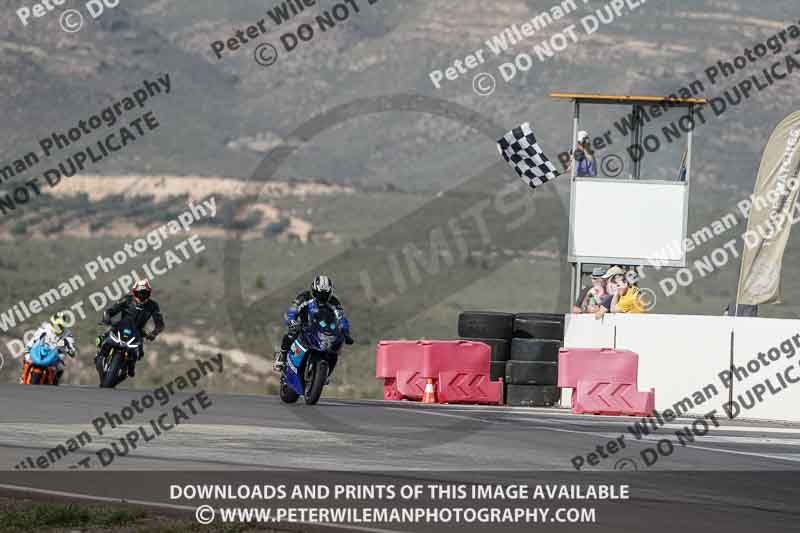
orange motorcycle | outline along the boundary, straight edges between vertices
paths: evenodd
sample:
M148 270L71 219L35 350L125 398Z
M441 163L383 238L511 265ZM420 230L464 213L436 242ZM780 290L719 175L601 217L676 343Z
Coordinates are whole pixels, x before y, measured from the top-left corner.
M23 366L23 371L21 381L22 384L40 385L57 385L57 365L60 359L60 354L58 349L52 348L47 346L42 343L37 343L31 350L29 354L30 358L30 362L26 361Z

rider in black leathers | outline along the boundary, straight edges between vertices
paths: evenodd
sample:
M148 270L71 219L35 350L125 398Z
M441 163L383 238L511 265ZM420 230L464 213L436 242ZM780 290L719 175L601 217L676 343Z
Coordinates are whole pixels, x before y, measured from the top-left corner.
M108 341L109 333L117 324L125 323L134 328L136 336L139 340L138 354L137 358L128 358L128 376L135 377L135 363L144 356L143 345L143 339L154 340L163 331L165 324L159 306L156 301L150 299L151 289L148 280L142 279L137 282L132 289L130 294L124 297L106 309L103 314L103 323L112 327L97 338L98 350L96 358L96 365L98 372L102 372L102 363L111 346ZM154 328L150 334L144 332L145 325L152 317L154 324ZM120 318L116 324L112 325L111 318L119 314Z

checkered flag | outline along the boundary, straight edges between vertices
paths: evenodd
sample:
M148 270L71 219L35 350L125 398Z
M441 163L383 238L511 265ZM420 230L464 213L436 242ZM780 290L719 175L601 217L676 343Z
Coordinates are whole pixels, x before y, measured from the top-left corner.
M533 131L527 122L520 126L512 130L498 140L498 148L502 156L524 181L528 182L533 189L561 175L540 148L537 142Z

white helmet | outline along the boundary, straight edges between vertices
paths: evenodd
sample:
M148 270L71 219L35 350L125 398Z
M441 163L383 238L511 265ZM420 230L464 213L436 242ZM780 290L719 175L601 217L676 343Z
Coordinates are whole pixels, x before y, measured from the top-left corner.
M324 275L317 276L312 284L311 289L312 295L314 299L321 303L326 303L329 301L334 289L333 283L328 276Z

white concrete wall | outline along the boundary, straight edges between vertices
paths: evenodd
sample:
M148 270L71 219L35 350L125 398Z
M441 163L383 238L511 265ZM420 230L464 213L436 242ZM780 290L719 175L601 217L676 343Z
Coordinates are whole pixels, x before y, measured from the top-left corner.
M783 374L790 365L789 379L800 379L800 350L792 340L787 346L792 346L797 353L791 356L791 351L787 350L788 354L781 353L775 362L765 355L768 365L759 364L760 368L742 381L733 381L734 400L738 402L738 395L745 396L745 402L749 404L746 391L760 383L765 387L766 391L759 402L751 409L743 409L739 416L743 418L769 419L795 421L800 421L800 383L787 383L784 389L775 373ZM748 361L758 357L759 352L767 352L774 347L778 347L784 340L800 334L800 320L792 320L736 317L734 328L734 361L736 365L747 368ZM776 393L772 394L765 382L769 379Z
M729 401L729 392L718 375L729 368L731 357L731 336L733 332L733 353L735 365L746 367L749 361L795 335L800 335L800 320L792 320L715 316L671 315L607 315L600 321L589 315L566 315L565 347L608 347L631 350L639 353L639 390L648 390L654 386L656 393L656 410L663 411L713 384L717 394L700 402L694 397L692 413L701 415L715 409L724 417L722 406ZM746 391L761 382L764 389L763 400L750 409L742 409L738 417L793 421L800 421L800 383L783 385L775 375L778 371L785 377L786 367L792 365L787 377L800 380L800 336L796 343L785 344L779 356L773 349L774 362L766 355L769 365L759 364L760 368L741 381L733 381L734 400L740 393L747 399ZM781 391L773 394L764 382L769 377L774 389ZM569 393L561 399L569 406ZM798 354L790 356L793 349Z

